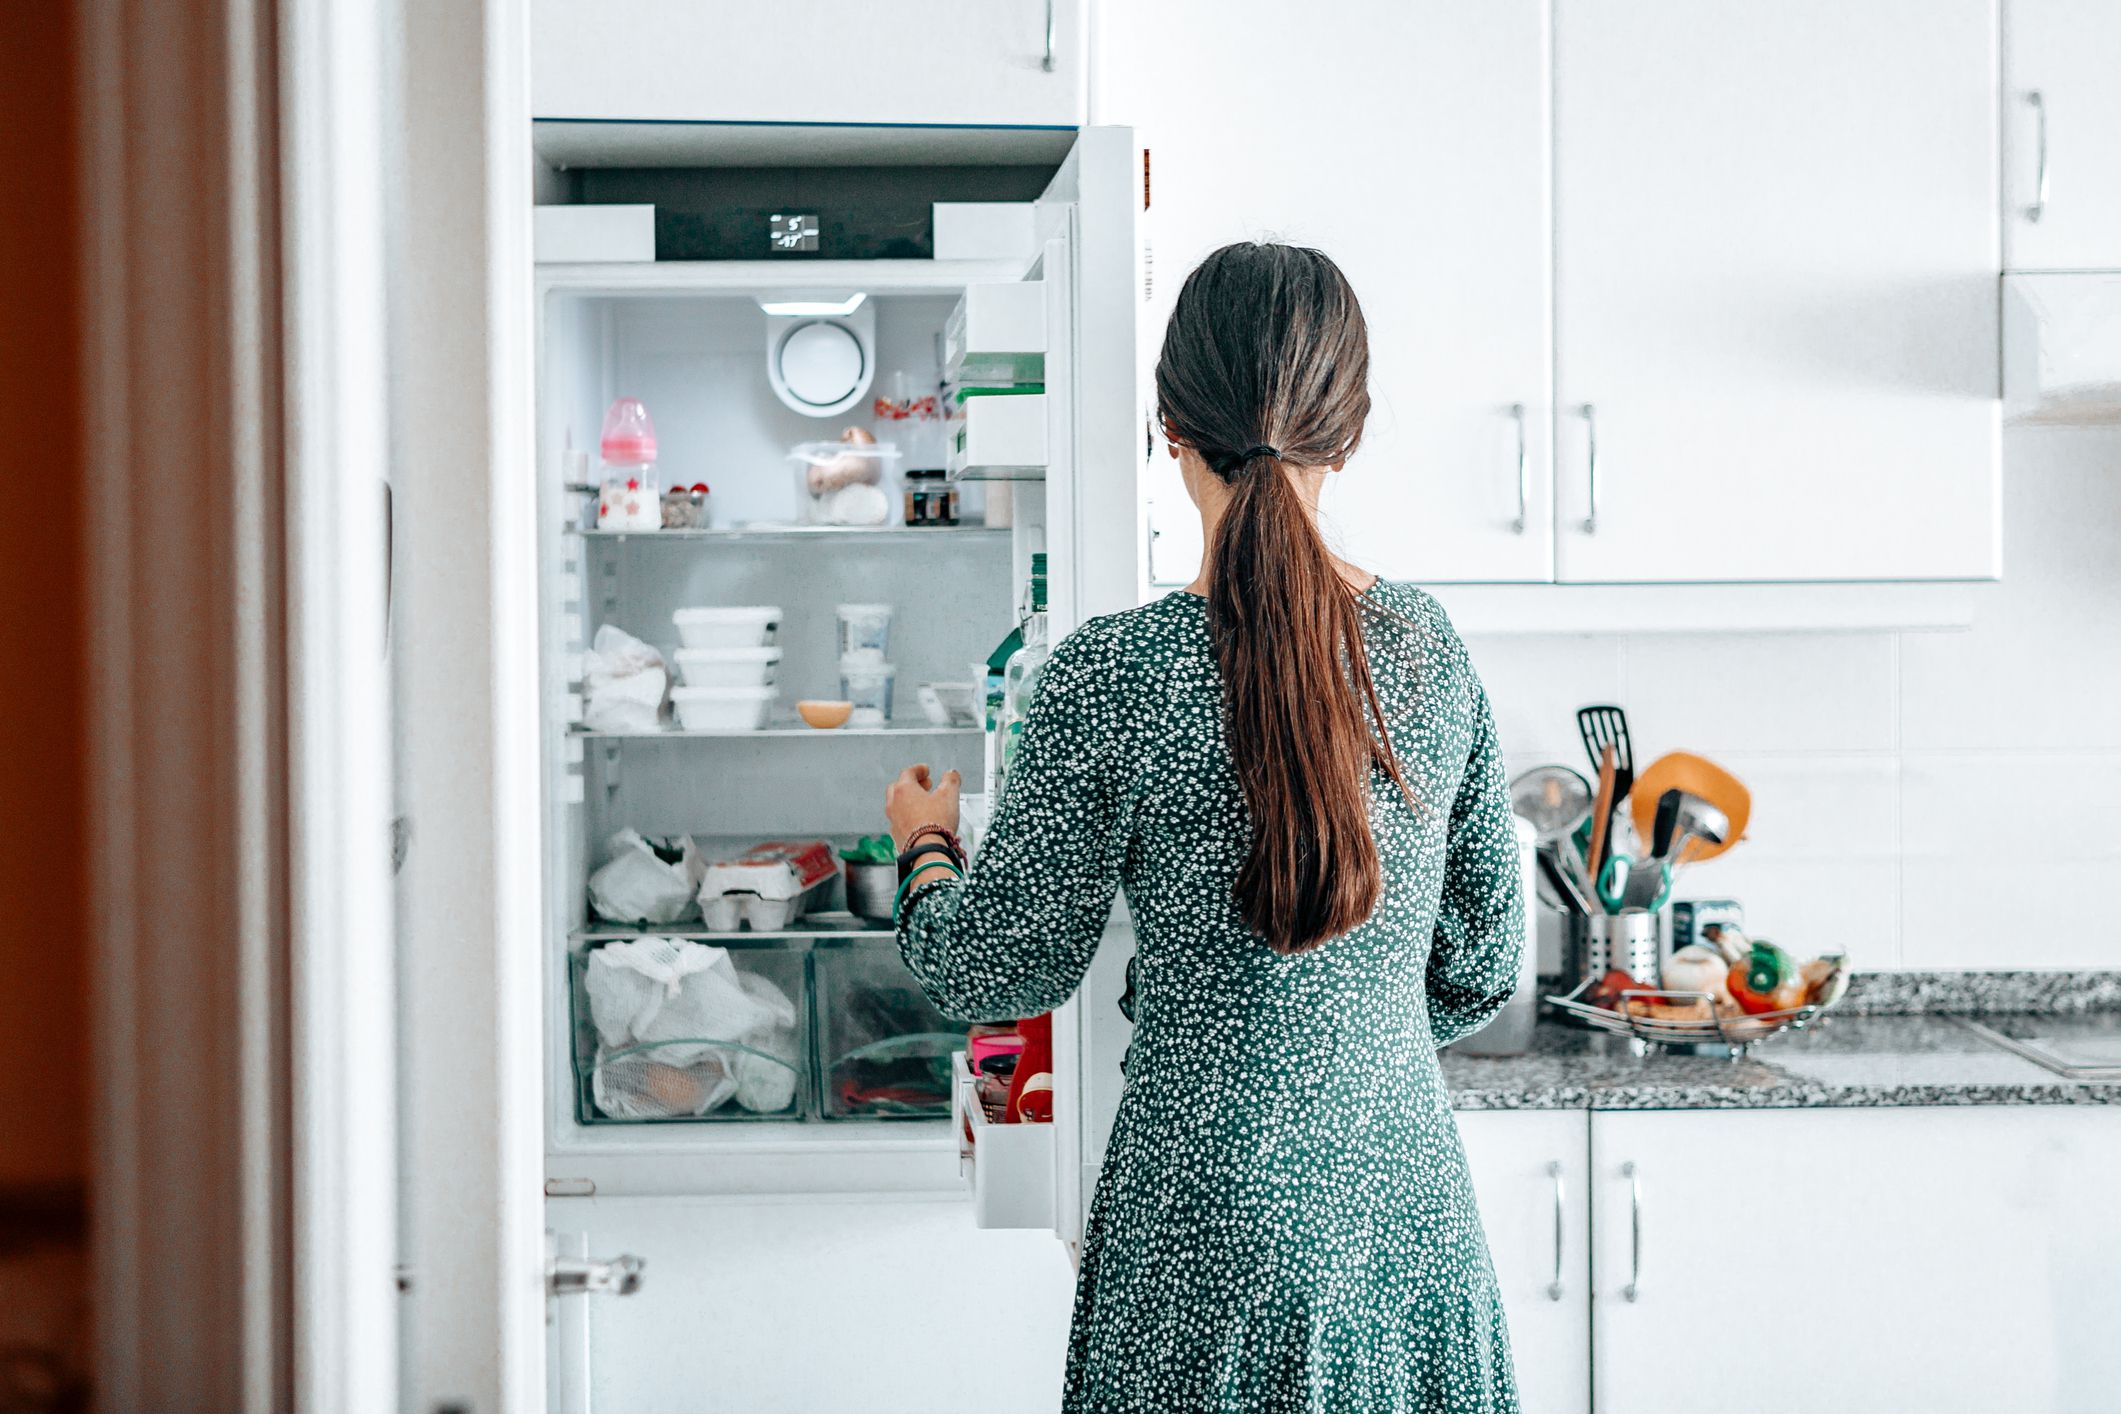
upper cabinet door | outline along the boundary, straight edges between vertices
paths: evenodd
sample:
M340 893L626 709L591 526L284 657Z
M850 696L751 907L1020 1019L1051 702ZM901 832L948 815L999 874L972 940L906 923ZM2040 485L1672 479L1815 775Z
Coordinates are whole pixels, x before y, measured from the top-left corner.
M1566 582L1983 579L2000 573L1998 18L1993 0L1557 0L1555 14L1559 575Z
M1551 578L1548 95L1545 0L1429 0L1397 4L1319 0L1291 24L1287 6L1268 0L1162 0L1104 11L1098 92L1103 118L1132 124L1151 154L1152 197L1145 224L1155 255L1155 290L1142 377L1152 369L1164 319L1188 271L1208 252L1230 241L1269 237L1324 249L1348 274L1369 322L1374 408L1362 448L1343 473L1329 478L1326 512L1348 556L1385 576L1429 581L1543 581ZM1174 467L1158 448L1152 466L1156 582L1185 583L1197 565L1197 533Z
M2114 76L2121 68L2121 7L2108 0L2008 0L2006 40L2006 261L2012 270L2058 271L2121 269L2121 88Z
M531 0L533 117L544 119L997 126L1077 126L1083 119L1084 0L900 0L888 6L837 0Z

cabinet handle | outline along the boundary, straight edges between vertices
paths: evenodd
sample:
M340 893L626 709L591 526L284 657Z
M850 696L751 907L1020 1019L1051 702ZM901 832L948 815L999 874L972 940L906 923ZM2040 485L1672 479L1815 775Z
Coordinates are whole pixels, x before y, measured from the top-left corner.
M1053 72L1055 68L1056 38L1056 0L1045 0L1044 51L1041 67L1044 72Z
M1594 406L1586 403L1579 409L1586 424L1588 508L1582 527L1584 534L1596 534L1598 529L1599 501L1598 449Z
M2036 161L2033 202L2025 209L2026 220L2038 224L2043 217L2049 194L2049 154L2048 117L2043 91L2035 90L2026 94L2026 101L2034 110L2036 125Z
M1565 1211L1565 1194L1563 1165L1557 1160L1550 1160L1547 1166L1547 1171L1552 1180L1554 1211L1554 1263L1553 1278L1546 1291L1551 1301L1561 1301L1564 1295Z
M1511 406L1510 413L1516 424L1517 449L1516 454L1516 479L1517 513L1513 523L1513 532L1522 536L1527 530L1529 497L1529 466L1525 405L1518 403Z
M1639 1285L1642 1249L1642 1200L1640 1180L1636 1165L1632 1160L1622 1164L1621 1173L1629 1179L1631 1210L1631 1265L1630 1280L1622 1289L1623 1298L1631 1303L1639 1300Z

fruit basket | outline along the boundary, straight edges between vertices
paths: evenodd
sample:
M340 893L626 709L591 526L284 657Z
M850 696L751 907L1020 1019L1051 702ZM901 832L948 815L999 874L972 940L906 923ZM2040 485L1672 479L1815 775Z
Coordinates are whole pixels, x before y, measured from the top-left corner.
M1751 1046L1786 1031L1807 1029L1819 1025L1839 998L1785 1009L1754 1013L1720 1011L1715 997L1707 991L1675 991L1646 986L1620 991L1608 1007L1586 999L1598 982L1589 978L1569 994L1545 997L1546 1005L1576 1024L1631 1038L1659 1048L1727 1047L1732 1060L1742 1058Z

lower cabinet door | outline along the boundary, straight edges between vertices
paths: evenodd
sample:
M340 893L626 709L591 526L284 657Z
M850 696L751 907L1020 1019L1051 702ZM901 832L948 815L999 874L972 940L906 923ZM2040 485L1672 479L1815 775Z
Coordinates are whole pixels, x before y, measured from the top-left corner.
M1595 1113L1592 1123L1596 1407L1645 1414L1724 1408L1778 1411L1921 1410L2066 1414L2115 1408L2121 1363L2121 1106Z
M1590 1407L1590 1246L1586 1178L1589 1114L1581 1111L1486 1111L1461 1113L1458 1118L1494 1266L1500 1282L1524 1414L1586 1414Z
M983 1231L974 1226L964 1198L872 1199L548 1198L547 1223L562 1254L608 1259L630 1253L645 1263L634 1294L555 1297L548 1329L548 1408L556 1414L634 1414L645 1411L729 1411L733 1414L812 1414L840 1410L880 1414L983 1414L1058 1410L1074 1286L1066 1249L1049 1230Z

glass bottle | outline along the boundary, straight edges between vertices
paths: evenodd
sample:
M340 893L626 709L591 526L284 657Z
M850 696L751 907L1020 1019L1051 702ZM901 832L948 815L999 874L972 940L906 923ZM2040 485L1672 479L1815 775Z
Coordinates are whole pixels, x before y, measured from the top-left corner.
M997 725L997 741L994 753L997 792L1006 787L1010 767L1043 670L1051 652L1047 619L1047 574L1045 553L1032 555L1032 573L1021 630L1022 644L1008 659L1002 672L1002 702Z

